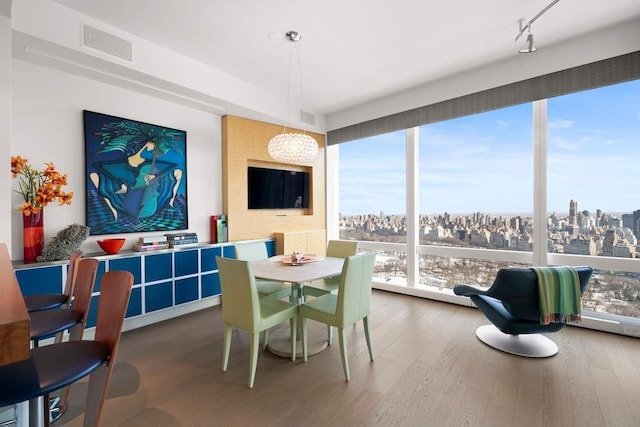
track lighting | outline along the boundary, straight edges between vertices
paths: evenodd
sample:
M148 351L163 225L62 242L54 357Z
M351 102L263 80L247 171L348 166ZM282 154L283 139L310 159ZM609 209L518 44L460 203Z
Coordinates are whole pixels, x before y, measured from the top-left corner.
M528 33L525 44L523 48L519 50L519 53L531 53L537 50L534 44L533 35L531 32L531 24L539 18L545 13L553 6L561 0L554 0L539 12L529 21L524 26L524 19L519 19L519 32L514 40L516 41L527 31Z

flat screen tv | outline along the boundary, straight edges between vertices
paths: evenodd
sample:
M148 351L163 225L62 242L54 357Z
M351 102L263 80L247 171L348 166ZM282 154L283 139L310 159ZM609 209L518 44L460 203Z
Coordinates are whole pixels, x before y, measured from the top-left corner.
M300 171L254 167L248 166L248 209L305 209L309 207L310 185L309 173Z

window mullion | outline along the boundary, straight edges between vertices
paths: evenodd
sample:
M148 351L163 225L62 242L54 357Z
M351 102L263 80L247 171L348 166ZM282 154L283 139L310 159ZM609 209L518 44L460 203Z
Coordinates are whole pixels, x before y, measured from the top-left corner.
M419 143L419 128L416 127L407 129L406 134L406 228L407 262L406 260L407 274L407 286L414 286L419 284L419 260L418 256L419 234L419 153L418 145Z
M533 159L534 163L533 170L533 192L534 196L533 207L534 230L533 261L533 265L547 265L547 166L547 99L533 102Z

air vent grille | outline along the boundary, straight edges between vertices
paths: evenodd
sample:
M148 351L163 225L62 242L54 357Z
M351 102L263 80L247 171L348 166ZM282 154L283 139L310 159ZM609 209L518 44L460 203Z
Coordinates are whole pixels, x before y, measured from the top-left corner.
M131 62L133 61L133 47L132 42L118 37L93 27L85 24L83 27L83 45L122 59Z
M301 122L305 123L312 126L315 126L315 115L311 113L301 110L300 113L300 118Z

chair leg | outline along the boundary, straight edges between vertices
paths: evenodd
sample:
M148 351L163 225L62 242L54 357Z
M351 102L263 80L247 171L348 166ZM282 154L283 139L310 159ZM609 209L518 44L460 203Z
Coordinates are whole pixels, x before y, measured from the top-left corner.
M46 393L43 397L43 423L44 427L49 427L50 425L51 420L50 415L50 407L49 403L50 395Z
M339 342L341 357L346 381L350 381L350 377L348 363L348 357L346 345L346 340L343 328L338 328Z
M329 346L332 345L332 341L333 333L331 325L327 325L327 329L328 343Z
M296 357L297 347L297 318L293 316L290 320L291 348L291 361L295 361Z
M64 331L62 331L55 335L54 343L61 343L63 339L64 335ZM59 309L69 309L69 305L66 303L64 304L62 304Z
M29 427L44 426L43 409L42 402L43 396L32 399L28 401L28 417L27 419ZM16 426L21 421L18 417L16 420Z
M266 350L268 346L269 331L267 328L264 332L263 350Z
M113 367L113 363L104 364L92 373L89 378L89 382L85 407L85 413L83 427L99 427L100 423L101 414L108 389Z
M303 357L303 361L307 363L307 318L302 316L301 323L302 332L301 337L302 337L301 341Z
M251 334L250 355L250 370L249 377L248 388L253 388L255 377L256 372L258 355L259 341L259 332Z
M60 395L60 399L58 404L55 410L56 415L54 420L56 420L66 412L67 408L68 399L70 392L71 385L67 385L62 391ZM70 329L69 334L69 341L77 341L82 340L85 327L85 324L78 324ZM57 341L58 336L56 336Z
M369 331L368 322L368 318L366 315L363 319L364 330L365 332L365 336L371 361L375 360L374 359L372 348Z
M227 370L230 352L230 348L232 336L232 327L225 324L224 327L224 338L223 353L222 370L223 372Z

